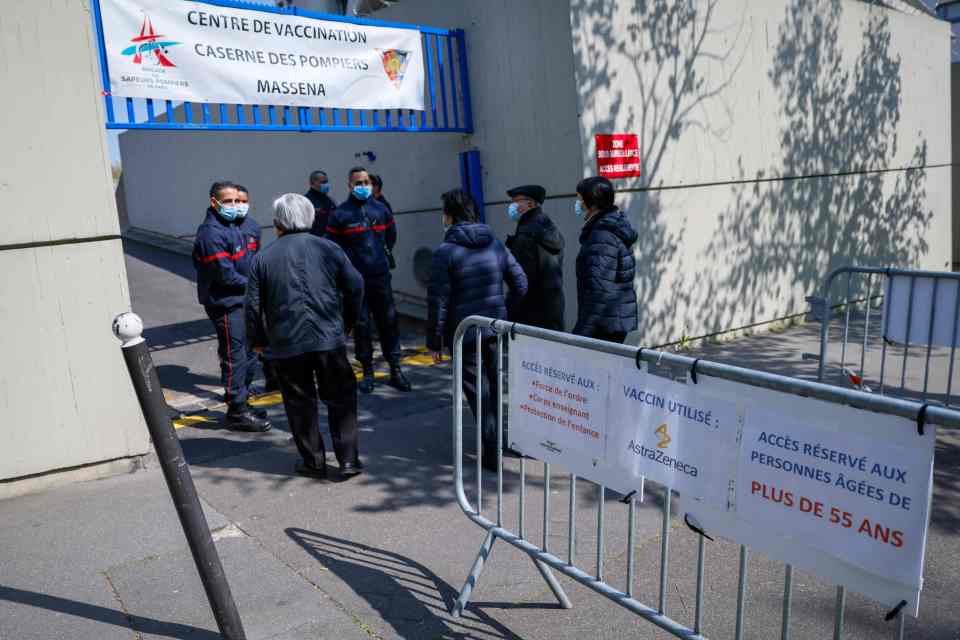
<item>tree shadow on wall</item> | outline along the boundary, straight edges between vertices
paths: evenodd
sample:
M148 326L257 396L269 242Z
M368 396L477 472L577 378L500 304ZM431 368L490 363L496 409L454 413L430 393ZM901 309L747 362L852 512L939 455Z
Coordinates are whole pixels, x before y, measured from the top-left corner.
M667 226L659 188L664 186L662 174L669 157L668 150L687 132L695 129L718 145L726 143L734 114L724 95L743 62L749 37L745 15L732 25L716 25L719 0L636 0L629 5L629 22L624 26L620 3L603 0L574 0L572 8L574 38L584 36L577 44L575 61L584 111L596 109L598 95L610 96L607 116L597 114L596 131L635 130L639 137L642 192L632 194L631 221L641 238L635 248L638 267L635 282L641 312L639 328L642 336L670 334L680 326L674 321L672 308L658 310L654 302L669 272L682 273L677 270L687 221L672 229ZM629 81L638 91L625 97L622 86ZM673 281L677 291L687 290L685 283ZM632 75L629 79L619 77L624 68Z
M817 292L830 269L840 265L913 266L929 249L925 239L934 215L926 205L926 177L923 169L882 172L897 161L901 102L901 57L892 52L889 16L885 10L872 10L863 25L861 49L852 65L846 63L839 33L844 4L839 0L823 2L801 1L788 6L768 77L778 96L782 165L747 176L741 159L740 178L745 183L735 187L733 205L721 214L718 227L699 259L703 267L688 300L688 314L710 319L708 329L715 332L743 322L757 322L804 309L788 307L803 294ZM922 140L913 151L910 167L925 167L928 147ZM738 309L747 315L733 316Z

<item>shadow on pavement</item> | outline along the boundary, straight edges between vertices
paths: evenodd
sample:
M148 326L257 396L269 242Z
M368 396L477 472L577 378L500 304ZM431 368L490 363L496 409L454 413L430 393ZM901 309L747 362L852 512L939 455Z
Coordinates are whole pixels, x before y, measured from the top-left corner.
M457 590L420 563L402 555L340 538L297 528L287 528L287 535L367 602L394 630L400 638L428 638L445 639L476 638L521 638L508 628L484 613L483 608L516 608L510 603L471 604L463 618L450 620L447 613L457 597ZM539 605L528 603L523 608L553 609L558 605Z
M158 268L162 269L193 282L196 282L196 272L190 257L134 241L123 240L123 249L125 254Z
M0 600L21 604L125 628L131 628L137 635L142 634L186 640L219 640L220 634L204 629L182 624L143 617L99 606L40 593L8 587L0 586Z
M218 338L210 320L206 318L194 320L148 328L144 329L143 336L149 344L151 352L156 352L201 342L214 341Z

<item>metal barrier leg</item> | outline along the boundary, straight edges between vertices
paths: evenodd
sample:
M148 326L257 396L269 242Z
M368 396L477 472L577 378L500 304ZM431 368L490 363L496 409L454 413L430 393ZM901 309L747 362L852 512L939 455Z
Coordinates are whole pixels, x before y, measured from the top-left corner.
M533 562L557 599L562 609L571 609L572 605L564 590L548 566L541 561L535 558L531 558Z
M478 582L486 560L489 556L496 538L492 531L488 531L476 559L455 603L450 613L455 617L460 617L465 609L468 603L474 587Z

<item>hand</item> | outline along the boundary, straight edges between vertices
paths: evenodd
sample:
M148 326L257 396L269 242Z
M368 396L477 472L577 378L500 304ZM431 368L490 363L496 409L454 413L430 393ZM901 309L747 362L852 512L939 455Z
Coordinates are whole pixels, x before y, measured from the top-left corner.
M443 355L441 351L432 351L431 353L433 360L434 364L438 364L442 362L443 360Z
M345 327L345 335L346 337L350 337L351 336L353 331L353 327L352 326L350 327Z
M254 352L262 355L266 347L262 346L254 346L253 349Z

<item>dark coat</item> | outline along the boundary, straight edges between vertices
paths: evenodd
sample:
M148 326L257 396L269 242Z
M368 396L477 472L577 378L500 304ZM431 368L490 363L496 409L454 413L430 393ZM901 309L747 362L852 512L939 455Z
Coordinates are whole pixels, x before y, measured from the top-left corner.
M284 234L258 255L253 262L246 293L246 316L247 338L251 346L269 346L267 357L271 359L288 358L316 351L328 351L345 345L345 332L354 326L362 305L363 287L362 279L341 248L334 243L305 232Z
M598 337L629 333L637 328L638 320L637 300L634 288L635 264L632 248L639 236L622 213L615 208L592 217L585 225L580 236L581 245L576 264L578 304L578 318L573 333L581 336Z
M504 282L508 283L512 294L522 297L527 291L527 279L522 269L513 256L494 235L488 225L477 223L458 223L448 229L443 242L433 255L430 283L428 289L428 313L427 346L434 351L440 351L443 346L451 348L455 329L463 319L471 315L480 315L496 319L507 319ZM475 341L475 332L469 332L465 341Z
M197 273L198 302L206 307L217 309L226 309L243 305L250 263L246 259L248 244L243 231L237 223L225 220L212 208L208 208L204 222L198 228L195 238L192 256Z
M552 220L538 207L524 213L517 225L516 233L507 238L506 245L519 263L528 278L529 288L527 295L521 298L512 295L508 302L508 316L511 321L558 331L565 331L564 316L563 267L564 255L564 238Z
M392 250L397 238L397 230L393 216L382 204L371 198L363 202L352 195L330 215L325 234L342 247L355 267L365 278L381 276L389 273L390 268L385 247Z
M337 207L337 203L328 195L311 188L304 195L310 200L314 207L315 213L314 221L311 233L320 237L325 235L327 223L330 215Z

